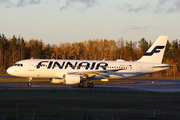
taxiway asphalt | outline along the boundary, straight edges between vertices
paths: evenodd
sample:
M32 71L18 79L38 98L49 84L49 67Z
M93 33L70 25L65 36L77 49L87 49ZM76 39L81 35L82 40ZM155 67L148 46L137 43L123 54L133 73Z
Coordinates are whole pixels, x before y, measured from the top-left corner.
M30 87L24 84L0 84L0 89L19 90L75 90L100 91L138 91L142 92L146 91L157 92L180 92L180 80L175 80L157 79L127 79L127 81L136 81L136 83L134 84L129 84L111 85L94 85L94 87L92 88L87 88L87 87L85 84L83 88L77 87L77 85L33 85Z

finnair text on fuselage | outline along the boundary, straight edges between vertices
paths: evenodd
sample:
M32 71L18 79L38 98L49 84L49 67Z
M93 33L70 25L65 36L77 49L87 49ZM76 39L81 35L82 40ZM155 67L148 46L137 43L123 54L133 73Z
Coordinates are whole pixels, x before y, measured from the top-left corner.
M90 69L90 70L94 69L98 70L100 67L104 70L106 70L106 68L108 65L108 63L104 62L97 63L95 62L90 63L88 62L82 62L78 63L80 62L75 62L74 64L70 62L66 61L61 62L61 63L57 61L43 61L39 62L36 68L38 69L42 67L47 67L47 69L52 69L56 68L63 69L67 69L69 67L73 69L76 69L74 68L80 69L81 67L85 67L85 69Z
M51 69L59 68L60 69L65 69L69 68L74 69L80 70L79 69L83 68L87 70L98 70L100 69L107 70L107 68L114 68L112 67L122 69L128 69L126 68L132 69L132 65L124 65L112 66L108 66L110 65L106 62L75 62L73 63L69 61L64 61L60 62L56 61L42 61L40 62L36 65L36 69L44 68Z

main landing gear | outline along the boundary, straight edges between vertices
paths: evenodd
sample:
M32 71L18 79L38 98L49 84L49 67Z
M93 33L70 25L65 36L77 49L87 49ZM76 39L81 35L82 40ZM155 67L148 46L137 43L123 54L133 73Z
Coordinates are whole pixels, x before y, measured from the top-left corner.
M87 83L87 87L89 88L93 88L94 85L91 81ZM84 85L83 81L81 81L78 85L78 87L83 87Z
M30 86L33 84L31 82L32 78L33 77L29 77L29 81L27 85Z
M78 83L78 87L83 87L84 85L83 81L80 81L79 85Z
M87 83L87 87L89 88L93 88L94 85L91 81Z

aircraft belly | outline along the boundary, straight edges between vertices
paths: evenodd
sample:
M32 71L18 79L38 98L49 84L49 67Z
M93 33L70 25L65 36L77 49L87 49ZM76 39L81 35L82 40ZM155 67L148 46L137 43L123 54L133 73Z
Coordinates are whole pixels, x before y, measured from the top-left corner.
M125 77L123 76L113 75L109 75L109 78L107 79L120 79ZM106 78L106 77L105 76L105 78Z
M137 75L135 74L131 73L133 74L127 73L128 74L124 73L119 73L115 75L109 75L110 77L110 79L119 79L124 78L133 77Z
M56 77L54 71L48 70L36 70L32 71L26 70L28 71L23 71L21 76L24 77L28 77L41 78L55 78Z

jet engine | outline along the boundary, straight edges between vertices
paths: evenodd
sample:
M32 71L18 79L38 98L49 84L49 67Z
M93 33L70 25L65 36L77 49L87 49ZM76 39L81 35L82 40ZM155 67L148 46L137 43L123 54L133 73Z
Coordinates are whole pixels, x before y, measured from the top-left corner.
M64 80L63 83L66 84L79 84L81 80L81 76L79 75L66 74L63 76Z

